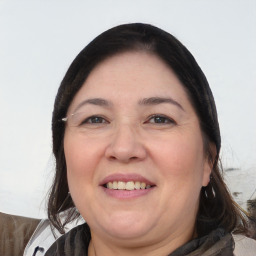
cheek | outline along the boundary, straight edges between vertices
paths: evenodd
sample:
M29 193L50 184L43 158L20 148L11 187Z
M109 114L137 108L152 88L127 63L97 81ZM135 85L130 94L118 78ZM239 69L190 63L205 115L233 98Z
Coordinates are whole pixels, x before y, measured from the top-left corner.
M66 133L64 140L64 151L66 160L67 170L67 177L70 190L74 192L75 191L79 192L80 191L89 188L88 184L93 184L93 178L95 171L97 163L100 158L101 151L99 145L95 145L95 143L91 143L88 141L84 144L84 139L78 136L76 137Z
M164 142L166 143L163 145L159 145L158 149L157 150L162 153L159 154L160 162L167 167L171 167L174 172L178 171L180 172L180 169L184 168L183 171L193 171L194 167L198 166L202 163L204 159L203 155L203 150L199 142L198 146L196 142L191 141L190 143L187 142L182 139L178 140L174 139L176 140L173 140L169 143Z
M203 142L201 136L193 134L193 136L184 136L184 133L179 136L174 136L169 138L162 141L160 140L156 143L152 144L151 148L156 153L152 154L154 163L158 166L159 171L166 177L166 179L173 183L175 182L174 186L184 186L184 184L190 185L191 184L201 186L205 160L204 159Z
M158 140L158 142L151 146L155 153L151 155L154 155L153 164L161 176L160 179L161 196L159 198L160 205L165 205L163 215L167 215L166 217L170 222L174 219L179 220L186 219L193 222L197 212L199 201L199 196L202 185L202 181L204 170L204 158L203 145L201 137L187 136L183 133L178 136L173 136L164 140ZM178 225L184 225L178 221L177 221Z
M86 139L82 136L72 136L72 133L67 133L65 134L64 143L64 150L67 166L67 170L70 171L75 174L81 172L80 174L87 173L91 168L90 166L94 165L97 160L99 159L102 154L101 146L96 140L92 141L88 139Z
M99 156L100 152L99 148L89 143L84 143L84 139L71 135L73 134L66 134L64 140L64 151L66 160L67 168L67 177L69 189L72 198L77 208L84 218L87 218L86 211L84 210L88 209L88 204L93 196L94 186L96 186L95 177L96 169ZM85 209L84 205L87 205L86 209Z

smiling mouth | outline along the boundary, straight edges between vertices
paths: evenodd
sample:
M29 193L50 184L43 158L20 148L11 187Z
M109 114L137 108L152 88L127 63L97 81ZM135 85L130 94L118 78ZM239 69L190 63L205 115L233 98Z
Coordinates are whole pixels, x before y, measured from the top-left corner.
M115 190L126 190L130 191L135 190L142 190L149 189L153 187L154 187L154 185L150 185L145 183L146 182L134 181L130 181L126 182L122 181L115 181L111 182L108 182L102 186L108 189Z

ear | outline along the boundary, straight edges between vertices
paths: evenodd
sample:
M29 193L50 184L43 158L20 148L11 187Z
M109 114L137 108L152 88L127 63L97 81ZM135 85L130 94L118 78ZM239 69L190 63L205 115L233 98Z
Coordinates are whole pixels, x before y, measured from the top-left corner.
M210 180L210 176L212 171L215 159L217 154L216 145L212 143L211 142L209 146L208 147L208 151L207 149L204 165L204 170L202 182L202 186L205 187L209 184Z

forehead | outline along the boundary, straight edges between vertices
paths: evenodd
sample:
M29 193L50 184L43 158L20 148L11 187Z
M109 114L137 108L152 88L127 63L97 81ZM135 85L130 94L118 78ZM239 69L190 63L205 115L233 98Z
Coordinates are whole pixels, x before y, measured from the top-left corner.
M108 58L97 65L92 71L81 88L75 96L70 108L73 109L78 104L88 98L103 98L118 104L132 102L137 102L143 98L154 97L171 97L184 104L190 104L186 93L182 84L170 67L165 64L159 57L151 53L141 51L139 52L125 52Z

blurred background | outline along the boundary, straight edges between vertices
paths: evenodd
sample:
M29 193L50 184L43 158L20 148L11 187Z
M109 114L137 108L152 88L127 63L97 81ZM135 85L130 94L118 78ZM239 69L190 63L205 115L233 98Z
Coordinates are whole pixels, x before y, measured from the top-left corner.
M110 0L94 1L62 0L0 0L0 165L0 211L17 215L40 218L46 217L45 202L54 172L54 159L51 152L51 117L54 99L59 85L72 60L95 36L109 28L123 23L140 22L153 24L173 34L192 52L207 77L216 100L222 137L221 159L225 170L225 178L234 198L242 207L247 208L247 200L256 199L256 4L255 0L133 0L126 1Z

